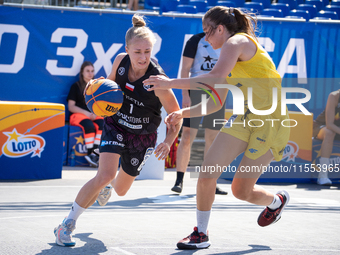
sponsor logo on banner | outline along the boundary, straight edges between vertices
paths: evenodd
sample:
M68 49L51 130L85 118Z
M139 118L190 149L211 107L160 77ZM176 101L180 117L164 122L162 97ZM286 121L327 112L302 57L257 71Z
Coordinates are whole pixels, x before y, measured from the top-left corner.
M76 141L76 143L73 148L75 149L75 156L86 156L87 154L87 150L86 146L85 141L82 135L81 135L77 137L74 137L74 138Z
M39 135L29 134L27 135L18 133L15 127L11 132L4 132L2 133L8 137L2 148L2 153L8 157L13 158L18 158L26 156L31 154L31 158L36 156L40 158L46 144L45 139Z
M283 153L282 160L284 160L288 162L290 161L295 162L295 159L298 154L299 150L299 148L298 144L292 141L288 141L288 142L285 148Z

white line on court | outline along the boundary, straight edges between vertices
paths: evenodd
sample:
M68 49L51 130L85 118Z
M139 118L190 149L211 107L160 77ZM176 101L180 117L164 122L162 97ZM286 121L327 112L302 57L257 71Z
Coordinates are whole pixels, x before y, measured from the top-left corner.
M312 248L314 249L298 248L286 248L288 247L282 248L274 248L270 247L267 249L262 248L264 247L219 247L211 246L210 250L234 250L241 251L245 249L245 248L249 248L249 250L261 250L266 251L264 250L273 251L278 250L289 251L300 251L321 252L339 252L340 250L340 249L318 249ZM111 247L110 248L118 251L127 252L125 249L132 249L130 250L139 249L167 249L174 249L174 246L164 247L159 247L137 246L133 247ZM134 254L128 252L124 254Z
M123 254L130 255L137 255L134 253L132 253L124 250L118 247L110 247L110 249L112 249L116 251L122 252Z

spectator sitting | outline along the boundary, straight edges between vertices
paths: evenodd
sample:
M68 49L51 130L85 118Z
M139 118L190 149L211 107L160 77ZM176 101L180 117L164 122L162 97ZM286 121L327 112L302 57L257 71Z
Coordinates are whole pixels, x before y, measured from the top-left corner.
M320 163L321 167L318 178L317 183L320 185L331 185L332 181L328 177L328 170L331 166L330 161L330 156L332 152L334 139L336 140L340 140L340 90L332 92L329 94L325 110L317 117L313 124L313 137L322 140L321 151Z
M68 108L71 113L70 118L70 125L78 126L82 128L84 136L86 146L87 150L87 154L85 158L92 167L98 167L98 157L93 151L100 143L101 136L103 127L103 118L99 117L94 114L90 112L86 105L83 93L86 85L90 80L94 78L94 67L92 63L86 60L81 67L79 76L79 80L71 86L67 99L68 103Z

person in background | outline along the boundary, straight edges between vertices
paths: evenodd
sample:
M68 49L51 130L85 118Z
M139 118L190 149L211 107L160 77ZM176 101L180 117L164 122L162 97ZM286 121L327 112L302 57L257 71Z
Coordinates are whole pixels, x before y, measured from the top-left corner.
M313 123L313 137L322 140L321 149L320 154L321 152L320 162L319 162L321 166L317 181L317 184L322 185L332 185L332 181L328 177L328 171L332 166L330 162L330 156L332 152L334 140L340 140L340 90L332 92L329 94L325 110L319 115Z
M93 167L98 167L98 157L93 151L97 148L100 143L101 136L103 127L103 118L95 115L88 109L85 100L83 93L86 86L89 81L94 78L94 67L92 63L86 60L81 66L79 76L79 80L71 86L69 93L67 97L68 104L68 108L71 113L69 121L70 125L79 126L83 131L85 141L85 145L87 150L87 154L85 158L89 164Z
M139 1L137 0L128 0L128 10L137 11L139 8Z
M203 117L202 126L205 131L205 142L204 157L222 126L222 124L215 124L213 119L223 120L225 117L225 103L220 110L212 114L202 117L192 118L185 118L183 121L183 125L181 139L177 150L176 167L177 175L175 184L171 190L178 193L182 193L184 175L190 160L191 148L194 140L197 135L199 126ZM182 59L181 78L189 78L189 76L193 77L211 71L219 57L220 53L220 49L214 50L209 43L205 41L205 33L200 33L192 36L187 42L184 49ZM190 107L191 105L195 105L201 102L202 94L208 94L200 90L192 90L182 89L182 108ZM227 195L228 193L216 187L216 194Z

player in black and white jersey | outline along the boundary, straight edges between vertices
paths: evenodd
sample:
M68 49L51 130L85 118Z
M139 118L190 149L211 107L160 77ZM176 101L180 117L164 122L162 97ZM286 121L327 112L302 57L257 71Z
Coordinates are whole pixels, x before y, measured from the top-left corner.
M97 175L83 186L76 198L68 217L55 229L56 243L62 246L74 246L75 242L71 235L75 227L77 218L95 202L100 192L98 202L102 205L106 204L111 192L110 188L104 189L110 182L119 196L125 195L148 158L154 152L157 158L163 160L167 157L171 145L178 134L181 124L180 122L175 128L169 128L165 140L155 148L157 136L157 129L161 121L161 106L169 113L176 111L180 109L177 101L171 89L152 92L146 90L150 87L143 85L142 81L146 79L151 75L165 75L162 69L151 57L152 48L156 40L151 30L147 27L143 17L135 14L132 19L134 25L126 33L126 53L119 54L114 61L111 74L107 78L118 83L124 92L123 106L115 116L105 118L103 132L101 137L99 166ZM116 176L120 158L122 168Z
M183 181L185 172L189 163L191 152L191 148L194 140L197 135L199 126L201 122L204 130L205 141L204 156L205 156L218 133L223 125L219 124L215 124L214 120L223 120L225 117L225 102L220 110L216 112L203 117L189 118L184 118L181 139L177 150L176 167L177 175L175 183L171 190L178 193L182 193ZM221 49L213 49L211 45L205 40L205 33L200 33L194 35L186 42L182 58L181 78L195 77L202 74L210 72L219 58ZM202 101L202 94L208 94L201 90L192 90L182 89L182 108L189 107L198 104ZM228 193L216 187L215 194L227 195Z

